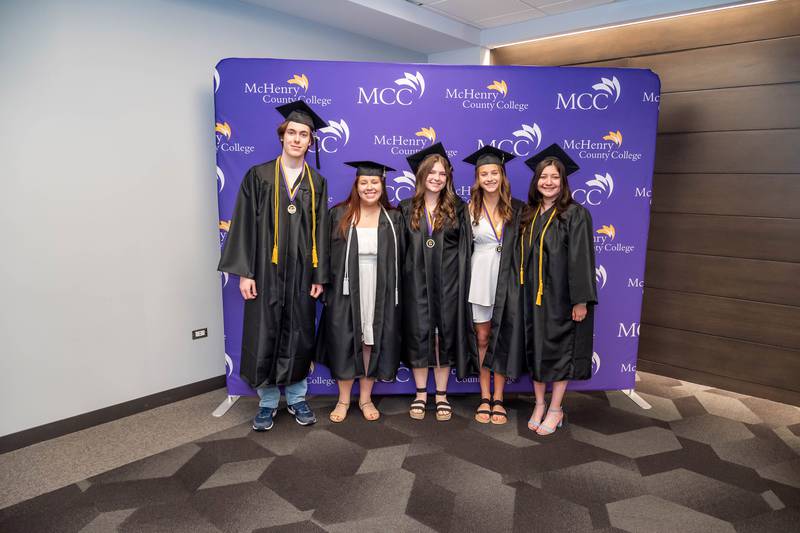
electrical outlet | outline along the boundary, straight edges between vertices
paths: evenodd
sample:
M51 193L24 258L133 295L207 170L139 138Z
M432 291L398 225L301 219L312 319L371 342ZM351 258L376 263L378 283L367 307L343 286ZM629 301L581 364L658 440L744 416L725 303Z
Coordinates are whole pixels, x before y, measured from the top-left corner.
M195 340L207 337L208 336L208 332L207 328L204 328L192 331L192 339Z

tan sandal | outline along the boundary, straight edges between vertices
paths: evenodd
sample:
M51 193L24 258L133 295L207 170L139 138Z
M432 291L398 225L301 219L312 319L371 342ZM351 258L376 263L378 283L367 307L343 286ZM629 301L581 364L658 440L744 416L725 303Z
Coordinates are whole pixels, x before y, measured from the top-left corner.
M452 408L448 401L444 400L435 402L436 410L436 417L437 421L449 421L452 417ZM446 391L438 391L437 389L436 394L438 396L446 396Z
M427 401L417 398L412 401L409 411L409 416L413 419L418 420L422 420L425 418ZM417 394L423 393L427 393L427 389L423 387L424 388L417 388L416 390Z
M335 407L330 414L329 417L330 420L335 423L341 423L346 419L348 412L350 404L349 402L345 403L345 402L338 401ZM344 408L343 412L339 411L340 405Z
M491 419L491 423L497 425L502 425L508 423L508 418L507 414L503 405L503 400L495 400L492 402ZM499 407L503 409L503 412L494 408ZM499 417L497 419L494 417Z
M364 417L367 421L377 421L380 417L380 413L372 401L364 403L359 403L359 407L361 410ZM372 406L371 409L367 409L367 406Z
M492 412L488 409L480 409L481 406L485 404L491 408L493 404L492 400L485 398L481 398L480 402L477 409L475 413L475 420L480 423L485 424L489 423L491 420L491 416Z

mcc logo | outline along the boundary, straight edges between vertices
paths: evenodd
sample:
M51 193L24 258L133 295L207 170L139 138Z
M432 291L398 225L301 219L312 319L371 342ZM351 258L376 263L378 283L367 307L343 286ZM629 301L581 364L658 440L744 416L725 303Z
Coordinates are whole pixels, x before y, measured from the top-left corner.
M593 84L591 88L594 92L572 93L557 93L556 110L579 110L584 111L593 110L602 111L618 101L622 92L622 86L616 76L612 76L611 79L602 77L599 83Z
M378 87L366 88L360 85L357 89L357 104L365 104L391 106L395 105L406 106L410 106L424 95L426 86L424 76L418 71L414 74L404 72L402 77L394 80L394 84L398 87Z

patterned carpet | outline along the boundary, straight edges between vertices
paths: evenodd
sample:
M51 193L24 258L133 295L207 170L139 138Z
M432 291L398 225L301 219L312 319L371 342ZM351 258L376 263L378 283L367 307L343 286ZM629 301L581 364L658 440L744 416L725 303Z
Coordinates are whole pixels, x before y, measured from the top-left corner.
M431 411L422 422L411 420L406 413L410 398L386 397L377 402L384 416L377 423L367 423L353 407L346 422L334 425L326 418L334 401L328 397L311 400L321 422L310 428L300 427L282 410L272 432L254 433L247 423L1 510L0 532L114 531L215 532L428 531L451 532L508 531L788 532L800 530L800 408L643 373L637 389L654 407L645 412L620 393L568 393L568 427L551 437L538 437L525 427L531 408L531 397L516 397L508 401L510 421L506 426L482 425L472 421L475 397L450 397L457 414L449 423L437 423Z

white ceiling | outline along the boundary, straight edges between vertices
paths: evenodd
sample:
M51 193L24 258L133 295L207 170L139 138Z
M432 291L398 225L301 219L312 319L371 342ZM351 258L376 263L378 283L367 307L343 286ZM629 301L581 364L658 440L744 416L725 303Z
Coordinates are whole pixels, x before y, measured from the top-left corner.
M750 3L754 0L505 0L241 0L246 2L368 37L397 46L427 54L478 46L493 48L517 42L570 32L726 6Z
M422 4L421 7L449 17L480 29L486 29L529 20L588 8L603 4L612 3L616 0L497 0L487 1L465 0L410 0L414 3Z

